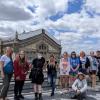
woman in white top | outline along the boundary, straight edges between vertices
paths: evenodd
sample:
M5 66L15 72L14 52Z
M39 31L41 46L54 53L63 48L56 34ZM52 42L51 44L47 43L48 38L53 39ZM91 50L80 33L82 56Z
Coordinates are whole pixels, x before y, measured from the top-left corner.
M82 100L85 98L86 98L87 84L87 82L85 76L82 72L78 72L78 76L74 83L73 82L72 89L74 90L75 94L71 99L75 99Z
M66 52L64 52L62 59L61 57L59 68L60 66L60 79L61 85L61 89L68 89L69 83L69 78L70 66L70 62L68 57L68 53Z

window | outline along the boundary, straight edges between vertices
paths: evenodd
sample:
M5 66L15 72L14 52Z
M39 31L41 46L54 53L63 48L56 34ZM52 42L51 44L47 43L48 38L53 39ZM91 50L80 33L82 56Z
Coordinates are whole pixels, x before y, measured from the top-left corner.
M42 50L46 50L46 45L45 44L41 44L40 46L39 44L39 49Z

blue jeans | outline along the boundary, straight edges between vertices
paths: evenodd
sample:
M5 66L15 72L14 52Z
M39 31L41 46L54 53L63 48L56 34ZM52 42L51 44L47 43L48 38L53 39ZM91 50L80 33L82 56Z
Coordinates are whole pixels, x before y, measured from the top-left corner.
M48 75L48 81L52 89L52 93L54 93L56 85L56 75Z

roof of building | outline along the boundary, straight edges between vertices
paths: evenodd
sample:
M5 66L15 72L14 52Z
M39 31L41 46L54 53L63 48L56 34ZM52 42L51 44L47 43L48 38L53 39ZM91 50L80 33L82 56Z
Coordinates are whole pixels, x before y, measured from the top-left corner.
M18 39L21 40L22 40L33 37L43 33L44 30L44 34L46 34L48 36L58 44L61 45L61 42L58 40L52 35L45 30L43 29L38 29L38 30L27 32L24 31L22 34L18 34Z

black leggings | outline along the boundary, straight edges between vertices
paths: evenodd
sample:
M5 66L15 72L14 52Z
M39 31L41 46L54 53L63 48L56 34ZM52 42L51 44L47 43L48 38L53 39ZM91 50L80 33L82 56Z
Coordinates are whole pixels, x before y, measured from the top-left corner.
M15 96L20 95L21 95L23 89L24 83L24 81L22 80L15 80L14 92Z

